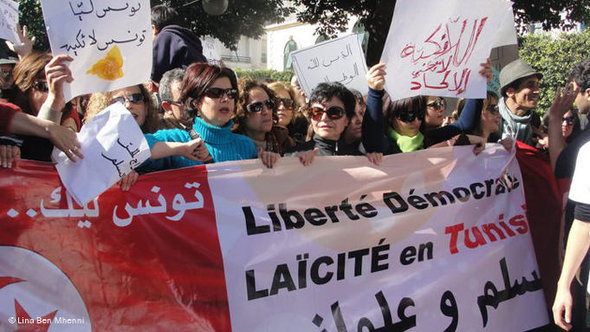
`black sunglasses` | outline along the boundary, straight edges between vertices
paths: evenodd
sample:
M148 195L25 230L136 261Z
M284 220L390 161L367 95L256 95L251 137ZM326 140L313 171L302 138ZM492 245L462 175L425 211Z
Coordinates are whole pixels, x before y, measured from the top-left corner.
M120 102L121 104L125 104L125 102L129 102L135 104L139 103L144 101L144 97L142 93L135 93L128 96L121 96L113 98L111 100L110 104L115 104L113 103Z
M263 102L255 102L250 104L246 106L246 110L250 113L257 113L262 111L265 104L268 109L273 110L275 109L275 103L272 99L268 99Z
M288 109L293 109L294 105L294 101L292 99L284 98L278 98L278 102L282 104L283 104L284 107Z
M220 88L209 88L204 92L204 96L215 99L220 98L225 95L228 99L235 99L238 97L238 93L237 89L231 88L226 89Z
M410 123L416 120L417 119L423 121L425 113L422 111L417 112L411 111L407 112L401 112L398 117L401 121L408 123Z
M315 106L317 107L312 107L310 110L311 118L315 121L320 121L323 116L325 112L328 117L328 118L332 120L336 120L340 119L344 116L345 112L344 109L338 106L332 106L327 109L322 108Z
M165 100L163 101L170 103L168 104L173 104L179 106L183 105L183 102L180 100Z
M48 87L47 81L34 81L32 85L33 89L34 89L41 92L48 92L49 88Z
M435 108L437 109L441 108L445 108L446 106L446 101L443 99L438 99L432 102L427 104L427 107Z
M571 115L573 116L565 117L564 116L563 121L565 121L568 125L572 125L574 123L575 117L575 116Z
M497 104L495 105L488 105L486 108L487 111L493 114L494 114L494 115L499 113L499 108Z

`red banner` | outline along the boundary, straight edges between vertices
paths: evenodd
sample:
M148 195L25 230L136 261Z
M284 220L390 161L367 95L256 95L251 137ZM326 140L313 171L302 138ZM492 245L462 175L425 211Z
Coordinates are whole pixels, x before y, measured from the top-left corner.
M222 260L217 234L214 211L205 168L197 167L187 170L162 172L141 176L130 192L123 193L116 185L100 196L100 206L94 206L96 200L82 207L67 197L51 164L21 161L15 169L0 171L0 188L3 198L0 208L0 331L61 324L56 330L83 330L110 331L128 329L161 331L173 327L179 330L230 331L230 323ZM141 193L150 193L150 197L165 199L168 206L194 201L196 190L202 195L203 208L185 210L181 221L174 221L179 213L134 215L128 226L119 227L110 221L115 219L114 206L123 202L138 214L140 209L155 209L162 202L145 200ZM116 214L129 216L120 205ZM198 182L198 188L190 187ZM52 319L43 321L43 317Z

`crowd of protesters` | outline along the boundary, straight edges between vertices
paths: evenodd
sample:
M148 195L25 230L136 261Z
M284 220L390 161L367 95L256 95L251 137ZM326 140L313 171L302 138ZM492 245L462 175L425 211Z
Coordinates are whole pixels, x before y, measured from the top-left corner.
M521 60L514 60L500 71L500 92L488 91L486 99L461 100L452 116L446 118L446 99L434 96L420 96L391 101L385 91L386 64L380 63L370 68L367 75L368 91L353 91L338 83L321 83L308 97L302 92L295 77L289 82L262 82L238 77L230 68L206 63L199 39L177 23L175 10L158 5L152 9L154 40L154 64L151 81L108 92L79 96L66 104L63 93L63 84L74 80L67 65L71 57L32 50L26 31L19 30L23 43L12 48L18 53L11 57L6 51L2 56L2 101L0 108L0 167L11 168L18 158L48 161L54 145L74 161L83 157L75 135L84 123L113 103L120 102L130 111L146 138L153 156L118 182L122 190L128 190L142 173L209 163L258 158L265 167L277 167L281 158L297 158L308 167L317 156L365 155L368 163L379 164L386 155L444 146L473 144L475 153L481 152L487 142L499 142L507 149L513 148L514 140L526 143L545 153L552 167L564 193L568 191L569 181L574 177L575 195L564 206L565 230L569 233L563 271L558 284L553 309L555 322L561 328L586 329L586 286L589 265L584 256L590 243L590 186L582 182L588 177L579 170L574 171L578 153L590 138L590 132L584 125L590 106L590 58L573 68L569 84L558 92L553 104L542 122L536 111L539 99L539 82L544 76ZM482 65L481 75L491 79L490 61ZM581 264L580 279L573 281Z

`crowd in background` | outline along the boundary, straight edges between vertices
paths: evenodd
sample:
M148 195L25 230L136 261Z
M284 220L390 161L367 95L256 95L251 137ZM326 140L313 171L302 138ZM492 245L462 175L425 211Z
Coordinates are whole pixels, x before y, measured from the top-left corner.
M586 114L590 109L590 58L573 68L569 84L559 91L550 110L543 117L535 112L539 98L539 82L544 76L519 59L503 67L500 75L500 91L488 91L485 99L460 100L451 114L445 98L434 96L418 96L392 101L384 90L386 66L383 62L370 68L367 75L368 91L353 91L338 83L321 83L308 96L302 92L295 75L290 82L263 82L238 77L230 68L206 62L199 39L176 21L175 10L157 5L152 11L154 41L152 81L107 92L80 96L66 103L63 92L63 84L74 80L67 65L71 57L33 50L25 31L19 30L23 43L12 48L17 54L2 49L0 86L2 92L0 112L0 167L11 168L18 158L49 161L53 145L62 150L72 161L83 157L75 135L84 124L110 105L119 102L128 109L143 132L151 149L152 157L118 182L122 190L128 190L143 173L209 163L259 158L266 168L278 167L281 158L298 158L305 167L311 164L316 156L365 155L368 163L381 164L383 156L445 146L473 144L475 154L481 152L487 142L500 143L511 150L516 140L537 148L551 164L558 179L572 179L578 151L590 138L590 131L586 129ZM570 275L561 279L556 304L556 321L566 328L571 321L580 331L586 327L585 278L581 279L569 300L562 296L573 280ZM566 231L573 225L575 202L569 200L564 209ZM557 318L573 306L573 319L563 323ZM491 80L491 65L489 61L483 65L480 74ZM582 269L588 275L586 259ZM566 183L563 192L568 192Z

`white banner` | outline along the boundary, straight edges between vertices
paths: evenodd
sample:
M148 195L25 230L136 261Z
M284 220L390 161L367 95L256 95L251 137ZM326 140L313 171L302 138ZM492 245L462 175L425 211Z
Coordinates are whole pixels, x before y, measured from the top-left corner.
M423 0L397 0L393 17L381 60L387 63L386 90L394 100L417 95L430 95L461 98L486 98L486 78L478 74L481 69L480 64L486 62L492 48L510 44L516 44L516 36L511 2L504 0L453 0L445 1Z
M365 76L367 69L362 49L357 34L323 42L308 48L292 52L291 56L293 60L294 68L302 88L308 97L316 86L320 83L325 82L338 82L343 84L349 88L353 88L364 94L368 92L368 87Z
M78 1L42 0L43 14L53 55L68 54L75 59L69 65L74 81L64 85L64 94L67 100L86 93L109 91L149 81L152 63L152 34L150 16L150 2L146 0L127 1L119 0L82 0Z
M258 160L207 165L208 177L214 204L223 259L232 331L525 331L548 323L545 303L525 212L522 177L514 156L495 143L478 156L473 155L471 147L442 148L386 157L382 166L372 166L362 157L317 157L312 168L303 167L296 158L282 158L274 169L260 168Z

